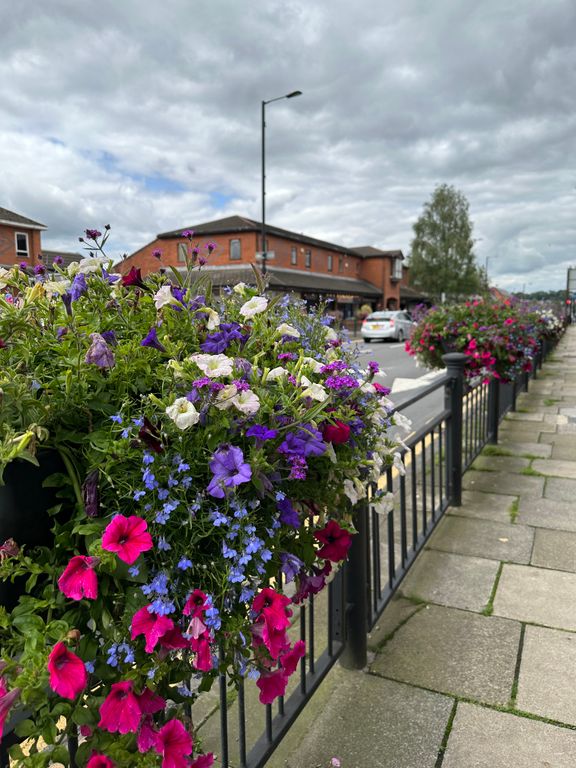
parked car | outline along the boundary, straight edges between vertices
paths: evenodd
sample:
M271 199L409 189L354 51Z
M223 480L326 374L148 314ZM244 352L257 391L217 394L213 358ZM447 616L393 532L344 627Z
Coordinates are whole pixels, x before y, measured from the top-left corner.
M378 311L370 314L363 322L361 330L361 334L364 341L368 343L374 340L385 340L389 339L398 341L402 341L409 338L414 324L407 312L403 311Z

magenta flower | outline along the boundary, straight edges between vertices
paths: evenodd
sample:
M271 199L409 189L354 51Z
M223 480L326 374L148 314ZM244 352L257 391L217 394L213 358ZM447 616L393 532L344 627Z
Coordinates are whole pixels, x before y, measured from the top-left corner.
M279 669L272 672L262 672L256 684L260 691L259 700L262 704L271 704L276 698L285 694L288 682L288 678L283 669Z
M148 605L135 612L132 620L131 631L131 637L133 640L140 635L144 635L145 639L145 649L147 653L152 653L155 647L164 635L174 629L174 624L172 620L165 616L158 615L148 610Z
M145 753L156 746L157 732L152 725L154 725L152 717L146 715L143 720L138 734L137 743L138 751L141 753Z
M49 682L50 686L56 693L64 698L73 699L85 688L88 677L84 662L75 654L68 650L62 641L55 645L48 658L48 668L50 675Z
M159 695L155 693L149 688L145 687L141 694L137 698L142 714L147 715L151 715L164 710L167 701Z
M242 450L238 447L229 445L214 453L209 466L214 475L207 488L208 493L215 498L224 498L226 494L224 490L250 481L252 475L252 471L250 465L244 462L244 458Z
M110 758L103 754L93 753L88 762L85 768L115 768L115 764Z
M302 640L300 640L295 643L293 648L289 651L281 656L280 663L286 675L291 676L296 670L299 660L305 656L306 650L306 643Z
M132 267L127 275L124 275L121 280L123 286L128 287L135 287L144 288L145 286L143 282L140 268Z
M133 681L123 681L112 684L110 693L100 707L100 721L98 726L112 733L117 732L123 734L137 732L142 715L137 696L133 693Z
M214 764L214 757L213 753L207 753L199 756L189 764L189 768L211 768Z
M4 680L0 677L0 742L1 740L5 721L14 703L19 697L21 692L21 688L15 688L10 691L7 690Z
M93 333L89 335L92 342L85 356L85 362L88 364L93 364L101 368L112 368L115 364L115 357L113 352L100 333Z
M95 229L85 229L85 234L88 239L95 240L103 234L99 231Z
M352 542L352 536L347 530L342 528L335 520L330 520L323 529L314 533L314 538L324 545L317 551L317 557L325 559L334 562L339 562L345 559Z
M96 574L93 570L98 563L98 559L94 557L84 556L73 556L58 581L58 585L61 592L70 599L76 600L80 600L85 597L89 599L96 599L98 594L98 587Z
M147 529L146 521L136 516L126 517L122 515L116 515L104 531L102 542L103 549L117 553L119 558L130 565L134 563L142 552L152 549L153 545L152 538Z
M193 745L192 738L180 721L176 719L172 719L165 724L159 732L157 736L155 748L158 753L163 757L162 768L186 768L189 764L188 756L192 753Z

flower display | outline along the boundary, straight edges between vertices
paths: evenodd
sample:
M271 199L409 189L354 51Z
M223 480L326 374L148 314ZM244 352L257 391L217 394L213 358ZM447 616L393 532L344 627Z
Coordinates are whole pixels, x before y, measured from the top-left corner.
M216 294L200 268L197 248L190 246L186 270L142 276L136 267L121 278L103 253L109 227L102 236L97 229L85 231L92 256L64 269L58 264L39 275L18 267L2 272L0 303L0 473L25 460L42 467L47 455L58 457L57 468L44 485L56 495L49 511L53 540L44 546L28 546L15 535L0 545L0 580L27 582L14 608L0 608L0 714L19 708L25 714L17 732L28 739L26 756L17 744L10 749L15 766L67 762L65 740L54 727L82 733L76 762L82 766L211 766L190 721L190 705L224 671L236 682L247 676L255 679L262 704L283 695L306 650L305 642L290 639L295 606L320 591L347 556L354 533L354 502L366 496L366 485L393 464L402 425L383 387L372 382L379 366L362 364L357 347L340 339L319 307L312 310L293 298L269 295L257 272L252 286L242 284Z
M460 305L450 305L434 308L422 315L406 344L406 350L425 366L431 368L444 368L442 357L447 352L460 352L466 354L465 373L468 378L480 377L484 379L496 378L504 382L511 381L519 373L531 370L539 341L544 338L557 338L563 326L554 313L546 308L530 306L526 303L509 299L501 302L470 301Z

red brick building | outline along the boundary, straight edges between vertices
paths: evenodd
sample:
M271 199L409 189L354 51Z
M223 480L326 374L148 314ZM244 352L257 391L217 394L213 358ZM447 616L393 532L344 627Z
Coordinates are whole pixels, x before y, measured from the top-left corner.
M0 207L0 266L6 267L23 262L33 266L38 262L38 256L41 252L41 232L47 229L45 225Z
M374 308L399 308L403 255L400 250L386 251L370 247L350 248L272 226L267 226L267 267L270 290L281 292L291 291L310 301L316 301L321 297L333 299L337 310L345 317L352 316L359 306L367 304ZM244 217L232 216L226 218L159 234L154 240L123 260L116 268L125 275L132 267L139 267L144 275L163 266L184 267L189 240L181 235L187 229L193 232L192 244L198 245L201 255L206 255L206 245L211 242L216 246L204 268L216 286L230 285L240 281L253 282L252 264L259 264L258 255L261 251L261 223ZM152 254L159 249L162 253L161 262Z

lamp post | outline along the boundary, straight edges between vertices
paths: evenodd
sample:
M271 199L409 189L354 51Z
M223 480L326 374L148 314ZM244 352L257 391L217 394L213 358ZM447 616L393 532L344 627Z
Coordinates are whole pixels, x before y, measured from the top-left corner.
M285 95L268 100L261 101L261 175L262 197L262 219L261 224L262 274L265 275L267 271L266 225L265 222L265 194L266 196L265 185L266 178L265 171L265 111L266 105L276 101L293 98L302 95L302 91L296 90Z

